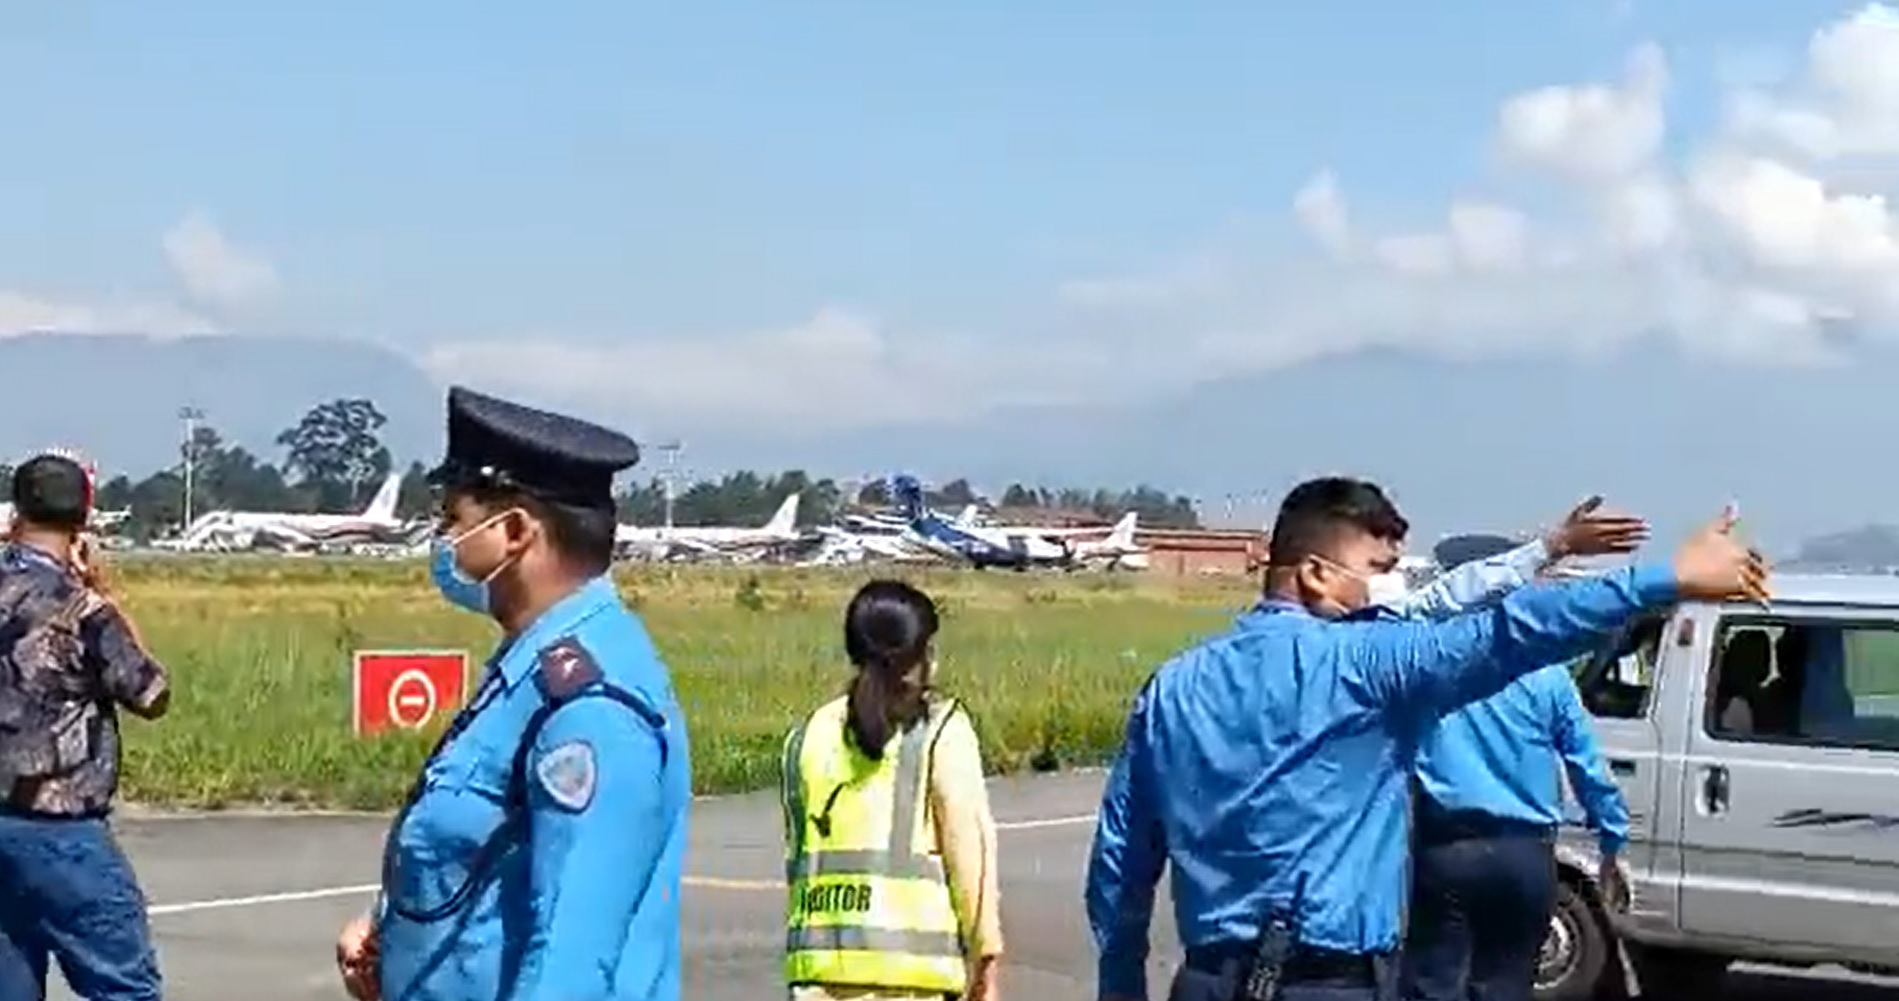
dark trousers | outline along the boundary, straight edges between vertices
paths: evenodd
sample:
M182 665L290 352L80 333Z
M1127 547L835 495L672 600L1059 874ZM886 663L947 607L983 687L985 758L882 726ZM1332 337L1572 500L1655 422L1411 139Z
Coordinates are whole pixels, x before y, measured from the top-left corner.
M1401 984L1404 1001L1530 1001L1539 951L1545 939L1557 891L1557 873L1551 833L1539 828L1470 815L1450 816L1424 805L1419 812L1414 848L1412 893Z
M1348 956L1332 953L1305 951L1289 962L1281 977L1279 1001L1395 1001L1395 970L1387 956ZM1176 972L1167 1001L1234 1001L1238 998L1246 968L1245 950L1239 948L1189 949L1185 963Z
M145 901L128 862L103 819L50 819L0 812L0 1001L38 1001L45 998L49 959L56 959L72 992L87 1001L156 1001L160 996L160 976L148 926Z

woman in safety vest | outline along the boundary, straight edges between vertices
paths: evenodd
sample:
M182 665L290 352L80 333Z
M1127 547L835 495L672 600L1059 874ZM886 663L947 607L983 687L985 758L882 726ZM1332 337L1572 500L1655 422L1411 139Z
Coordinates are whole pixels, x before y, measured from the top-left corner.
M996 831L987 796L977 735L959 701L931 692L938 613L930 597L900 580L873 580L852 598L845 615L845 648L856 671L846 694L825 704L788 735L783 753L782 792L786 823L788 900L786 973L794 1001L874 1001L921 998L996 1001L996 965L1002 953Z

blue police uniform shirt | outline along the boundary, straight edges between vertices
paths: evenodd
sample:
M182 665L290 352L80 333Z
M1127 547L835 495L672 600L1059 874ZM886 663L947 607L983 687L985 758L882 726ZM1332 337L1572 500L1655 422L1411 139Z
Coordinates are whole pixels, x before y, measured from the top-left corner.
M680 998L680 891L691 789L686 728L667 674L641 621L622 604L610 580L602 576L556 604L491 659L466 725L425 768L420 795L392 829L377 928L383 1001L674 999ZM551 713L526 761L526 828L483 875L475 861L504 818L503 804L516 753L529 720L548 700L536 677L550 647L591 657L606 682L633 694L664 716L663 733L631 708L604 696L578 697ZM458 911L435 922L403 915L443 906L470 884L473 890Z
M1568 583L1517 589L1481 610L1437 621L1326 621L1288 603L1265 601L1229 631L1164 663L1137 696L1103 798L1088 870L1086 904L1099 955L1100 994L1146 997L1145 963L1156 883L1169 864L1176 925L1186 947L1254 940L1272 908L1295 903L1301 943L1354 953L1387 952L1398 944L1405 895L1410 779L1418 743L1445 711L1494 693L1526 670L1579 653L1636 615L1676 601L1675 577L1666 566L1642 566Z
M1464 706L1443 717L1420 750L1416 772L1422 793L1447 810L1470 811L1552 828L1562 823L1564 802L1559 761L1605 854L1618 854L1628 839L1628 811L1621 792L1606 765L1566 662L1545 666L1517 679L1494 696Z
M1492 696L1455 709L1440 720L1419 751L1417 771L1420 787L1436 804L1448 810L1480 812L1495 817L1553 828L1563 823L1565 805L1557 763L1568 773L1571 785L1604 854L1617 854L1628 840L1628 809L1595 740L1592 723L1577 694L1568 664L1548 665L1523 675ZM1461 566L1394 610L1409 617L1440 618L1458 614L1528 580L1547 559L1547 549L1537 542L1489 560Z

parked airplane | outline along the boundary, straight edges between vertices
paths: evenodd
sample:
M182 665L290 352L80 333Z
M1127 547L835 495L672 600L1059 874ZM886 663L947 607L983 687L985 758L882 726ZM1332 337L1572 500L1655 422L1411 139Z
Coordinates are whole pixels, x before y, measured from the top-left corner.
M773 516L763 526L755 528L715 526L665 527L645 527L623 524L616 527L616 549L648 559L660 560L686 555L738 556L746 551L796 542L801 538L796 526L800 494L794 493L785 498Z
M884 512L847 512L839 515L837 519L844 529L859 533L883 535L900 535L909 531L909 521L900 514ZM982 518L980 504L969 504L964 506L951 523L959 527L987 527Z
M1150 567L1147 550L1136 543L1138 513L1130 510L1119 519L1104 538L1097 540L1080 540L1067 543L1075 559L1091 566L1099 566L1111 570L1145 570Z
M912 541L906 528L896 531L862 531L829 526L815 526L811 537L806 540L808 547L797 559L799 565L810 566L849 565L872 560L894 562L935 562L941 558L939 554Z
M977 568L1002 567L1025 570L1032 566L1067 566L1073 562L1069 549L1045 537L1036 530L1017 528L1002 529L967 525L946 519L927 507L921 485L912 475L900 474L891 479L891 494L901 515L909 525L909 540L945 556L966 561Z
M186 550L227 550L263 547L300 550L337 545L392 543L408 540L412 524L395 516L402 477L393 473L388 476L365 509L358 515L245 512L220 510L201 515L177 537L153 544L159 548Z
M109 533L129 518L130 508L113 511L94 510L91 516L89 527L95 533ZM11 502L0 502L0 537L5 536L7 523L12 519L13 509Z

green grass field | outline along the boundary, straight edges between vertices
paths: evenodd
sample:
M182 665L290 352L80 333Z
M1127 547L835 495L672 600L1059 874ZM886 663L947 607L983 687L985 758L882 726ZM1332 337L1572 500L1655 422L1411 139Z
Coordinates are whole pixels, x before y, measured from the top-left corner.
M360 739L351 733L349 698L352 650L395 647L464 648L478 668L499 635L491 622L447 607L429 584L422 562L248 558L124 558L114 566L118 587L147 641L173 674L174 702L170 715L154 724L126 717L124 796L135 802L199 807L262 802L369 808L392 805L411 781L435 731ZM1114 750L1131 695L1154 666L1195 638L1220 629L1252 597L1250 582L1173 582L1125 576L1057 576L906 569L899 574L930 590L946 613L939 645L939 685L967 701L997 771L1099 762ZM776 751L787 728L840 687L850 674L841 650L841 615L849 595L870 571L628 568L618 576L623 594L642 614L671 670L691 726L696 787L704 793L755 789L776 782Z

